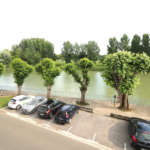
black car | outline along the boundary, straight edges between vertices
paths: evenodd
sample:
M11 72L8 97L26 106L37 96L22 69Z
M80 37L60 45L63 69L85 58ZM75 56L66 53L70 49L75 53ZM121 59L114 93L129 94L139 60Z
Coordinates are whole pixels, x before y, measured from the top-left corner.
M62 106L66 104L65 103L61 101L50 99L52 100L49 100L44 104L39 107L37 112L39 116L39 117L46 118L50 118L50 120Z
M130 118L129 120L129 124L130 138L130 142L132 146L139 148L147 149L150 150L150 122L139 118Z

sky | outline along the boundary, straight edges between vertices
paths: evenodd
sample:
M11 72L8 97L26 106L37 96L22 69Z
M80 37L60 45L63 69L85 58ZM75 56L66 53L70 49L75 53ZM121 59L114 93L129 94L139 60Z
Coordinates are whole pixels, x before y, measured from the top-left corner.
M103 55L107 53L107 46L110 38L116 37L119 42L120 38L126 33L129 37L131 42L134 35L137 34L142 37L142 35L146 33L150 34L150 0L0 0L0 50L3 50L5 48L10 50L12 45L20 43L22 39L39 38L43 38L47 41L49 41L54 45L54 49L56 54L60 54L64 42L69 40L73 44L77 43L80 44L85 44L89 41L96 41L100 49L100 55Z

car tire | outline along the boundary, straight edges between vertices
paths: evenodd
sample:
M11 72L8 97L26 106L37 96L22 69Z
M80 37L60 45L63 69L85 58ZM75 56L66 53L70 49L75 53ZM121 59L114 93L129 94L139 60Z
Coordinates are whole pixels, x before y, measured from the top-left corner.
M21 105L17 105L16 108L16 110L19 110L21 107Z
M71 122L71 117L68 122L69 125Z
M49 117L51 120L53 118L53 114L51 113Z

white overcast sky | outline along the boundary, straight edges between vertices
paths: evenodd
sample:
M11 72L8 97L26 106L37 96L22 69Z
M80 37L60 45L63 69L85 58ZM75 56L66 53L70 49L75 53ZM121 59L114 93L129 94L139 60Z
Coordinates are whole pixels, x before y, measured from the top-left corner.
M60 54L63 42L69 40L73 44L76 42L80 44L83 43L88 43L88 41L93 40L97 42L100 48L100 55L106 54L108 42L110 37L116 37L118 41L122 36L125 32L129 37L132 41L133 35L137 34L141 36L146 33L150 34L150 0L0 0L0 50L5 49L11 49L12 44L19 44L23 38L43 38L48 41L54 44L56 54Z

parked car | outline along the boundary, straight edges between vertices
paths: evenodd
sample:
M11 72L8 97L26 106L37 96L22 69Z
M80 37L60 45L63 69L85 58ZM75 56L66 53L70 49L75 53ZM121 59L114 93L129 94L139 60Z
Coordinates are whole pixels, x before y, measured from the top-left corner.
M35 112L38 108L39 106L47 102L47 98L43 96L37 96L33 98L24 105L21 110L22 110L22 113L26 114L30 114Z
M39 107L37 112L39 117L48 118L50 118L50 120L62 106L66 104L65 103L60 101L51 99L52 100L49 100L44 104Z
M150 150L150 122L147 121L139 118L130 118L129 120L129 124L130 140L130 144L135 147L139 148L148 149Z
M70 124L71 123L71 119L73 118L76 113L78 113L78 111L79 107L74 105L65 105L59 109L55 116L55 121L59 123L63 123L66 124L66 123Z
M13 97L8 103L8 107L10 108L17 109L17 110L21 108L22 106L26 104L26 101L27 103L30 99L35 97L36 96L28 95L18 95L20 96Z

